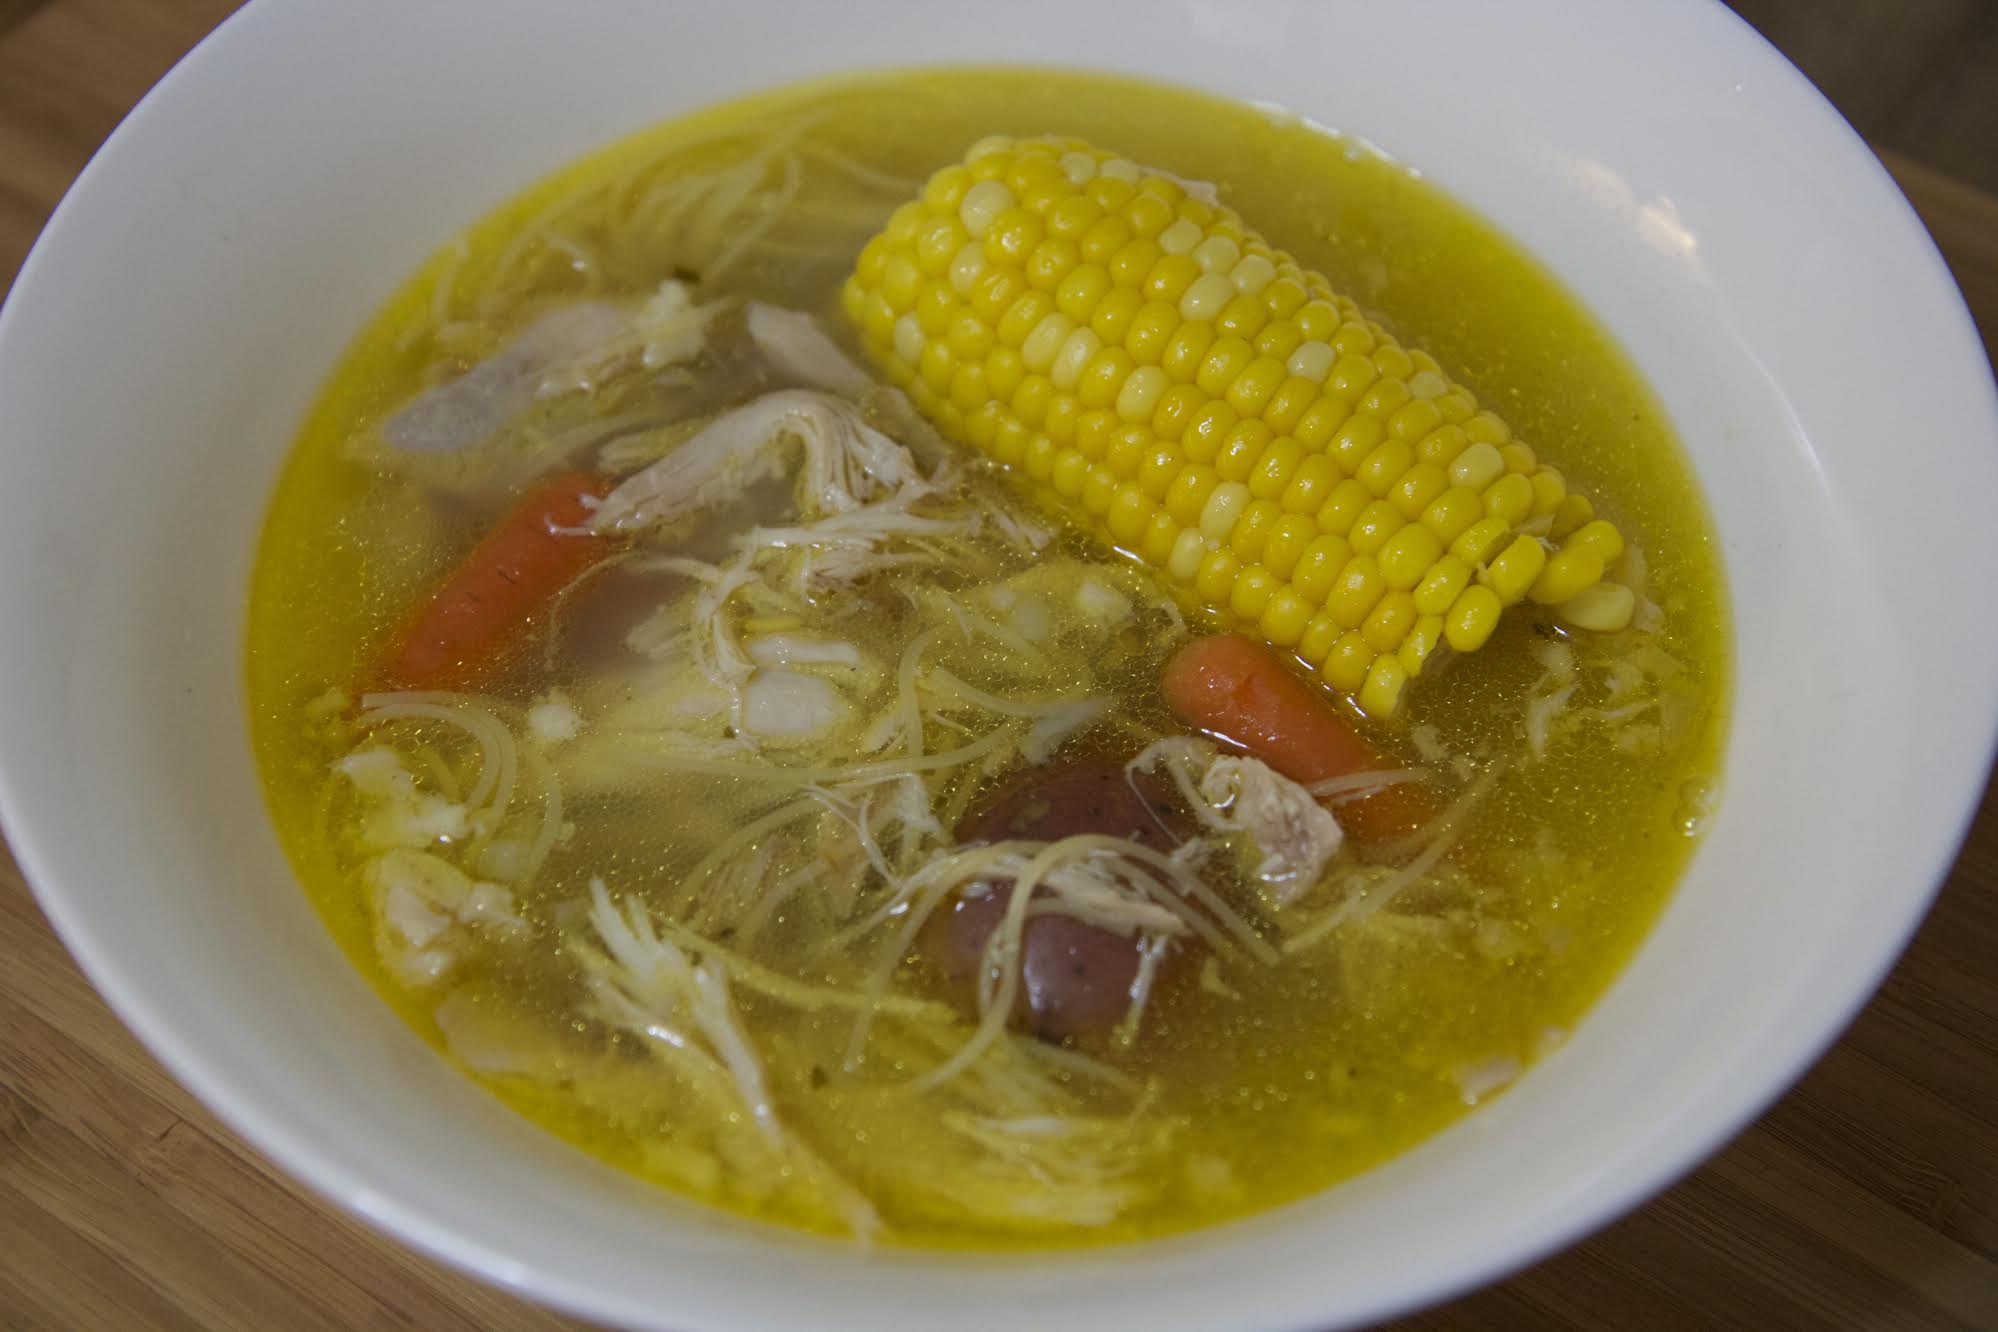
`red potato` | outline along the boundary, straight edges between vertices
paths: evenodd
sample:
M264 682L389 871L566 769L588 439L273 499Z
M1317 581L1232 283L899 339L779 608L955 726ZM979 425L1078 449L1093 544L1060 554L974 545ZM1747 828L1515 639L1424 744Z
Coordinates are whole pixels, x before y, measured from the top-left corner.
M1119 763L1095 759L1052 773L1038 773L968 816L956 829L959 842L1019 839L1049 841L1089 833L1126 837L1156 850L1169 851L1194 830L1159 782L1141 774L1135 787ZM1023 932L1016 1020L1041 1038L1090 1046L1103 1044L1127 1013L1140 963L1136 939L1061 915L1030 918ZM925 927L925 950L951 990L969 1006L987 941L1007 909L1009 883L981 896L958 897L938 910ZM1157 983L1164 985L1196 945L1184 940L1165 955Z

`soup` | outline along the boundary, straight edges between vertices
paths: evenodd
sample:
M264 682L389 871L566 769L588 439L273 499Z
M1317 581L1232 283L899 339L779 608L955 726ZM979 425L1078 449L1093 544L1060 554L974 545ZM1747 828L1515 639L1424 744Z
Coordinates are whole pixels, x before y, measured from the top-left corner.
M1325 130L1189 93L1084 74L958 69L784 92L666 125L571 167L451 239L360 335L308 420L274 499L256 569L247 657L253 730L273 817L301 880L339 942L411 1026L518 1111L599 1157L704 1202L809 1230L910 1244L990 1247L1108 1242L1204 1225L1320 1189L1412 1145L1502 1089L1561 1040L1633 950L1687 861L1714 795L1726 686L1725 598L1703 503L1658 407L1600 329L1535 263L1402 166Z

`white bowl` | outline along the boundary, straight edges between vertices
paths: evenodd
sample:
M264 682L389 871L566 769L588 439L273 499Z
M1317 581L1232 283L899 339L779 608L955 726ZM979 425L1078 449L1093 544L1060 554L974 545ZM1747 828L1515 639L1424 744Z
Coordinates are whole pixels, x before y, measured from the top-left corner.
M259 0L174 71L114 136L63 203L0 316L6 483L0 502L0 812L46 910L95 983L162 1061L241 1134L312 1188L433 1254L534 1297L603 1321L680 1329L984 1327L1303 1327L1359 1320L1445 1296L1531 1260L1636 1203L1707 1154L1794 1079L1870 993L1922 913L1963 829L1990 755L1998 687L1998 619L1965 606L1993 573L1987 511L1998 484L1998 420L1984 359L1939 257L1878 164L1795 72L1716 4L1303 3L1286 0L1018 0L1005 16L922 0L729 4L435 0L405 5ZM437 1059L367 990L310 911L268 829L246 739L240 668L248 570L265 503L303 410L361 319L453 228L582 151L634 128L749 89L845 68L963 60L1092 63L1276 103L1369 138L1494 219L1567 279L1621 339L1670 409L1711 495L1733 590L1739 670L1724 806L1676 899L1638 957L1565 1047L1498 1102L1398 1160L1330 1193L1239 1224L1146 1245L1018 1259L848 1250L727 1219L625 1180L528 1127Z

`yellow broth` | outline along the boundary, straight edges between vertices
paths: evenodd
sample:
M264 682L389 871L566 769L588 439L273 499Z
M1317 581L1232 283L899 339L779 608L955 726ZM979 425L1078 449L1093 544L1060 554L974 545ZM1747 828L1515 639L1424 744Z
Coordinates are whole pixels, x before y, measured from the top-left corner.
M652 129L571 166L473 225L408 281L353 343L303 428L270 509L253 588L246 675L253 733L272 815L303 885L340 944L413 1028L445 1047L434 1013L448 991L556 1046L557 1076L480 1075L511 1106L587 1151L709 1202L792 1225L837 1230L827 1210L675 1135L688 1089L653 1070L630 1037L593 1030L566 939L595 875L617 896L658 903L711 844L780 803L754 783L681 772L634 778L618 798L571 802L573 829L517 898L533 942L463 960L443 987L406 985L381 964L353 834L354 800L332 766L364 739L335 690L356 695L407 610L504 510L510 482L433 504L418 478L357 446L389 411L501 345L524 309L595 291L644 293L686 263L632 224L645 182L734 163L775 134L814 148L784 217L723 287L821 315L837 329L836 285L899 197L886 177L918 181L988 133L1078 135L1185 178L1211 180L1246 219L1472 388L1642 548L1663 625L1644 642L1652 662L1670 658L1673 723L1572 719L1625 642L1563 641L1523 605L1483 650L1421 677L1382 743L1411 764L1438 742L1491 785L1450 862L1454 875L1274 966L1232 965L1222 985L1178 984L1157 998L1135 1045L1099 1057L1152 1089L1123 1121L1134 1141L1170 1120L1171 1151L1134 1147L1135 1200L1107 1218L997 1221L950 1210L910 1181L960 1158L927 1162L933 1118L883 1090L937 1058L911 1042L883 1047L864 1078L839 1074L850 1018L737 996L790 1129L869 1197L896 1243L989 1247L1125 1240L1209 1223L1323 1188L1406 1148L1464 1113L1480 1068L1530 1062L1569 1031L1638 945L1692 852L1724 738L1728 646L1723 586L1709 517L1666 419L1633 369L1575 299L1517 247L1399 164L1300 123L1192 93L1079 73L956 70L881 76L760 97ZM1128 634L1052 662L1043 681L1111 690L1116 722L1077 741L1118 750L1176 728L1152 693L1169 639ZM818 985L863 985L869 959L814 950L806 911L773 928L760 964ZM1530 754L1521 717L1528 697L1549 691L1550 647L1574 654L1585 683L1541 755ZM578 682L584 654L526 654L491 691L520 706ZM935 659L978 687L1001 688L982 652L944 641ZM462 736L417 725L402 734L450 770L466 762ZM912 624L884 615L869 652L893 663ZM1053 552L1085 562L1113 559L1081 533L1063 533ZM925 993L920 958L895 972L896 992ZM1088 1078L1061 1073L1074 1107L1098 1103ZM1056 605L1086 569L1055 566ZM995 557L987 577L1014 575L1034 562ZM605 580L640 598L648 585L613 571ZM544 238L556 226L589 263Z

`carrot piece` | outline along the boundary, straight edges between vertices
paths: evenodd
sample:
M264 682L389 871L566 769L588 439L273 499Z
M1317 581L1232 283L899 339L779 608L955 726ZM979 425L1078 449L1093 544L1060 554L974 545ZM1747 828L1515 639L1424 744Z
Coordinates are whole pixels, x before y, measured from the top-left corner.
M565 473L538 483L449 573L403 627L385 661L385 674L400 688L460 687L476 682L506 659L523 627L566 586L603 556L609 540L583 529L591 513L588 501L608 493L608 482L587 473Z
M1269 764L1275 771L1306 785L1361 771L1396 766L1323 696L1295 675L1264 647L1237 634L1198 639L1179 649L1167 663L1159 683L1166 704L1182 721ZM1376 841L1408 832L1434 809L1428 795L1417 783L1404 783L1339 806L1338 817L1348 833L1363 842Z

